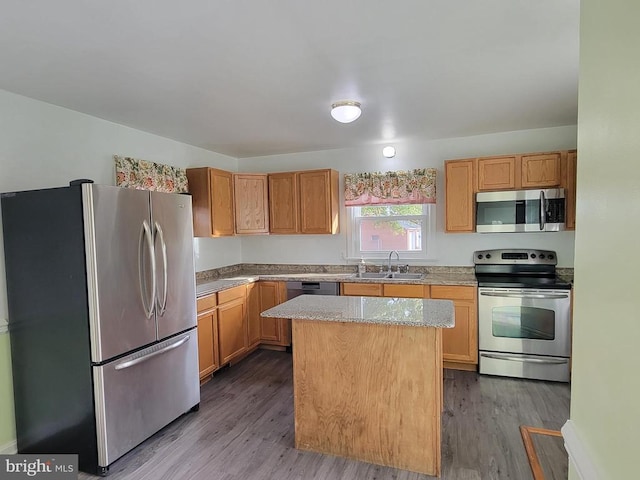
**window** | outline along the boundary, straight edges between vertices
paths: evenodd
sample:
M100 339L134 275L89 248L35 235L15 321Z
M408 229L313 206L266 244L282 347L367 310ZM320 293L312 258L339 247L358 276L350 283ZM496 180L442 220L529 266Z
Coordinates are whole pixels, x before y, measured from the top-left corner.
M390 251L395 250L399 252L401 259L425 259L434 258L435 204L410 204L408 205L376 205L353 207L347 207L348 219L347 233L348 243L348 257L354 259L364 258L368 259L387 258Z

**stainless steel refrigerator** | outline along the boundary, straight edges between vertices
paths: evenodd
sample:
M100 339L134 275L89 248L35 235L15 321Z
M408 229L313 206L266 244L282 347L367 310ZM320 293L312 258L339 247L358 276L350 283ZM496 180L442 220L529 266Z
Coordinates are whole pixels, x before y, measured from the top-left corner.
M80 470L104 475L115 460L184 413L199 407L195 285L191 204L191 196L73 182L67 187L1 194L1 200L18 453L78 453Z

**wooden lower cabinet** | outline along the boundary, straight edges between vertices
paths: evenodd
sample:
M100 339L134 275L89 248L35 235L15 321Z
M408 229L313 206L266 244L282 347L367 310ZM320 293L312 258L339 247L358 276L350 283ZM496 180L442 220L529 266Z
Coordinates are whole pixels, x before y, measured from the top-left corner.
M264 318L260 317L260 344L286 347L291 345L291 320L279 318ZM259 312L264 311L286 301L286 283L273 281L258 281L259 293Z
M250 349L257 346L260 342L261 338L260 295L258 283L250 283L246 285L246 300L247 320L248 348Z
M466 370L476 370L478 362L478 331L477 308L477 288L473 286L459 286L431 285L431 298L451 300L454 302L455 318L455 327L451 329L442 329L444 367Z
M383 296L383 288L382 284L378 283L341 283L341 295L346 296Z
M244 354L248 349L248 340L246 324L245 301L243 297L218 305L218 327L219 339L220 363L224 364L229 362Z
M197 307L198 311L197 318L198 348L199 370L199 375L201 382L206 380L220 365L218 347L218 324L217 326L216 293L197 299Z

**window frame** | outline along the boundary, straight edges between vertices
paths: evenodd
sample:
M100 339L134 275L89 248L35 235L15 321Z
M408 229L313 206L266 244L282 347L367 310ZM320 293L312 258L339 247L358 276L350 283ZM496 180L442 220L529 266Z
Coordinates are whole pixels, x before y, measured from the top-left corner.
M367 251L362 251L360 247L360 240L359 235L362 219L373 219L377 218L391 220L414 220L418 218L422 220L422 251L399 251L401 262L409 263L413 260L435 260L436 204L421 204L423 211L421 215L383 216L375 217L358 215L361 207L365 207L368 205L358 206L346 206L347 260L357 260L361 259L370 260L387 260L391 250ZM395 205L385 205L380 204L374 206L397 206Z

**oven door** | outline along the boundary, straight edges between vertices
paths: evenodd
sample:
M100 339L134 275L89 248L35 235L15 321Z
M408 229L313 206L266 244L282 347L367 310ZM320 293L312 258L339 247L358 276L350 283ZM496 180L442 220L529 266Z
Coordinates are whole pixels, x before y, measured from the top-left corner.
M494 288L480 287L478 304L479 310L479 350L484 351L562 357L569 357L571 349L570 318L570 290L552 290L521 288Z

